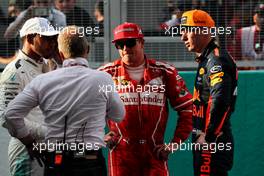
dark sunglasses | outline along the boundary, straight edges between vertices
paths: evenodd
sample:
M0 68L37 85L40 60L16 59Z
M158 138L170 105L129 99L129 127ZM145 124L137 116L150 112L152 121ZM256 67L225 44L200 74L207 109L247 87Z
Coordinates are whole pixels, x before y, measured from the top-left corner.
M125 46L129 48L131 48L135 46L137 41L137 39L126 39L128 40L124 40L116 41L115 43L115 47L118 49L124 49L124 45Z

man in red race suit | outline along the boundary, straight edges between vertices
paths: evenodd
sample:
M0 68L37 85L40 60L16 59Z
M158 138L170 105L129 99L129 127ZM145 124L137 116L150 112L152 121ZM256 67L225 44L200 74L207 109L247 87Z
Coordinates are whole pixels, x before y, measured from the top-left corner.
M106 137L106 141L111 143L110 148L108 164L109 175L114 176L122 176L126 175L135 176L164 176L169 174L167 163L168 156L172 151L172 145L168 146L164 141L164 136L168 117L169 103L178 113L179 117L171 144L178 144L187 139L192 129L192 96L187 89L183 80L178 74L177 70L170 64L148 58L144 53L144 41L141 28L137 24L131 23L123 23L115 28L114 33L114 38L113 42L119 52L121 58L98 69L111 74L117 89L126 109L126 115L123 121L118 124L112 121L108 121L110 132Z

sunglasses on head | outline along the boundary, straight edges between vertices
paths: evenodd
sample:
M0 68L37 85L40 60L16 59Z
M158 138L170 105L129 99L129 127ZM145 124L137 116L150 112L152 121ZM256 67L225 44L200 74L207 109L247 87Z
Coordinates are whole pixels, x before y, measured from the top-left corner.
M125 46L129 48L131 48L135 46L137 41L137 39L126 39L128 40L124 40L116 41L115 43L115 47L118 49L124 49L124 45Z

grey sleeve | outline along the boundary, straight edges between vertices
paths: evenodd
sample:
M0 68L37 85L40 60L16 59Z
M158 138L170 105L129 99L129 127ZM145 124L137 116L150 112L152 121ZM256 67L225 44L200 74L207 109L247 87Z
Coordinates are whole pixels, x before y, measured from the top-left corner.
M27 10L25 10L21 12L15 20L14 22L10 23L8 27L5 32L4 37L5 39L9 40L14 38L19 34L19 30L20 30L27 19L26 16Z
M34 82L33 80L31 83L27 85L23 91L16 96L14 100L9 103L4 115L9 133L13 136L18 138L22 138L28 135L29 135L29 129L26 127L24 119L30 111L32 109L38 105L38 96L33 86Z
M117 92L113 81L110 75L108 75L108 81L107 87L112 87L105 90L105 94L107 95L107 118L108 118L116 122L119 122L123 120L125 115L125 108L123 103L119 96L118 92Z

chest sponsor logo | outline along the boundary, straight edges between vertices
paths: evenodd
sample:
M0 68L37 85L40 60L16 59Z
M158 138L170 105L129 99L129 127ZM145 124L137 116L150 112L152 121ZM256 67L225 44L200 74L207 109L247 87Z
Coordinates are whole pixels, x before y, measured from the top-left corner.
M203 118L204 116L204 107L203 106L199 106L193 105L193 115L194 117Z
M144 93L119 93L121 100L123 101L124 105L140 105L138 104L145 105L150 105L163 106L164 102L163 104L165 98L163 93L152 93L149 95L143 92Z
M199 90L197 90L194 86L193 100L194 101L200 101L198 102L202 101L200 99L200 95Z
M204 68L200 68L199 73L201 75L203 75L205 73L205 69Z
M161 77L156 77L158 78L155 78L149 81L148 84L149 85L163 85L163 82Z
M218 65L216 65L214 66L210 69L211 74L212 73L216 73L222 71L222 66Z

